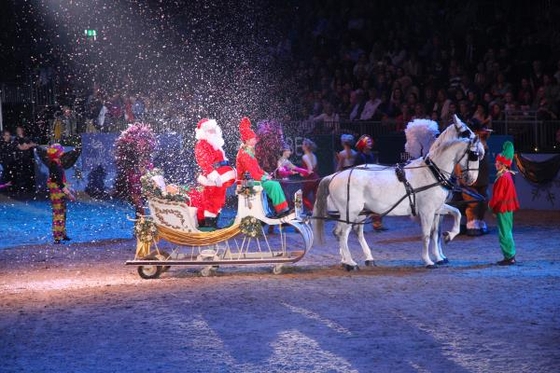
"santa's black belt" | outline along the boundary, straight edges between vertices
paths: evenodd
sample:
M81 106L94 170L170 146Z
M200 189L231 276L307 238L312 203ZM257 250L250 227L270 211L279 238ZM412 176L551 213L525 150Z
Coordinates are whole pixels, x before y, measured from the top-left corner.
M217 162L213 164L213 168L216 169L220 167L226 166L230 166L230 164L228 160L224 160L224 161Z

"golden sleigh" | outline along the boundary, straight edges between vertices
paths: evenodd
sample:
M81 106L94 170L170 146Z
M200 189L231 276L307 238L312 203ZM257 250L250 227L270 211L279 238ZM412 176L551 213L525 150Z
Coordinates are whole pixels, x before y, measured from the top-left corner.
M294 212L282 218L272 218L267 216L266 197L260 185L238 185L236 191L238 202L236 215L230 226L206 232L198 226L196 215L197 209L184 202L154 196L148 197L149 215L141 218L136 222L137 249L134 259L127 261L126 265L137 266L139 275L145 279L157 278L173 266L200 266L200 274L204 276L210 275L221 265L256 265L273 264L273 273L279 274L285 264L299 262L313 245L313 233L308 221L302 214L302 202L301 191L297 191L294 196ZM161 248L162 240L166 245L165 249ZM272 230L265 226L273 226Z

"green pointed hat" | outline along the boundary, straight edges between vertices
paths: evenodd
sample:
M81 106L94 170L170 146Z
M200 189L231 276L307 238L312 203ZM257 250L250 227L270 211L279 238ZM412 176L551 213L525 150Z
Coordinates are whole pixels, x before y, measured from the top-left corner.
M497 155L496 160L510 168L514 155L514 147L512 142L511 141L507 141L503 143L503 148L501 153Z

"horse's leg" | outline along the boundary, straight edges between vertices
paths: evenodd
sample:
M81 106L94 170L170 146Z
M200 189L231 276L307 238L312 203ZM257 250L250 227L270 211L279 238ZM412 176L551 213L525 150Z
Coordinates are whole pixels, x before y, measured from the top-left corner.
M453 225L450 231L443 232L442 237L443 235L444 242L447 243L454 239L460 232L460 228L461 214L460 210L454 207L447 204L444 204L437 213L443 215L448 214L452 216L454 220L453 221Z
M357 263L353 259L349 250L348 246L348 242L349 234L352 228L352 224L339 223L340 227L339 244L339 249L341 256L341 261L344 266L348 271L353 270L358 268Z
M338 241L340 240L340 236L342 231L341 222L336 222L332 230L332 233Z
M436 267L434 263L431 259L429 255L429 251L430 241L432 233L432 227L434 222L434 218L435 212L430 213L421 213L420 218L422 234L423 249L422 250L422 258L427 268L434 268Z
M375 262L373 257L372 256L371 250L365 239L364 234L364 224L355 224L353 229L357 235L357 236L365 257L365 265L368 266L375 266Z
M443 253L441 241L442 222L443 216L438 213L434 217L434 225L432 229L431 246L432 244L432 252L434 255L436 262L436 264L441 265L446 264L449 262Z

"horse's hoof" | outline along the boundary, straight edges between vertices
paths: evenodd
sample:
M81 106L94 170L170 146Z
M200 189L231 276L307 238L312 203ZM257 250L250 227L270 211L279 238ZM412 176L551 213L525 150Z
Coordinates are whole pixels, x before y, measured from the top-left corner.
M433 264L429 265L426 265L426 268L429 269L436 269L437 267L437 265Z
M343 264L343 268L347 271L349 272L354 271L358 271L359 269L358 265L355 265Z
M446 232L442 233L442 235L444 243L449 243L451 240L451 236L449 232Z
M445 259L436 262L437 265L444 265L449 263L449 262L448 258L443 258Z
M374 260L366 260L365 262L365 266L368 267L372 267L376 266L376 264Z

